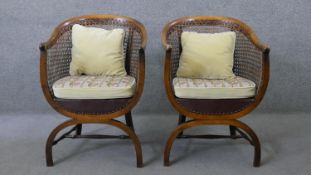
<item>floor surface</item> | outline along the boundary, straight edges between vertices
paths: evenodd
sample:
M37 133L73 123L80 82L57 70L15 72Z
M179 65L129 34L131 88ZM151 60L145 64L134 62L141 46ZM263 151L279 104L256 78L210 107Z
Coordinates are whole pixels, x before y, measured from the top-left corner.
M53 150L55 163L54 167L46 167L44 151L46 138L51 130L59 123L67 119L55 113L42 115L25 114L21 115L17 114L0 115L0 175L103 175L141 175L163 175L167 174L190 175L229 175L233 174L246 175L311 175L311 137L310 133L311 121L310 114L297 113L289 114L259 114L255 112L242 120L253 128L258 135L262 145L262 165L259 169L252 167L253 149L246 140L199 140L195 139L177 140L173 146L171 154L172 165L168 167L163 167L163 151L166 140L177 123L177 115L132 115L137 134L142 144L144 163L144 168L136 168L136 162L134 148L129 140L103 140L67 139L57 144ZM122 132L107 125L88 125L83 128L84 133L118 134ZM228 133L228 127L213 126L187 130L186 133Z

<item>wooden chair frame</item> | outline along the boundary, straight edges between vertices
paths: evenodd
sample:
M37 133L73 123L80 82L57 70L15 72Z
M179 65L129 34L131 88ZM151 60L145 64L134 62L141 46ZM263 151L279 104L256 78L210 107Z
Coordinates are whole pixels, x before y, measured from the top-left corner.
M176 138L207 138L211 139L220 138L246 138L254 147L254 158L253 165L256 167L260 166L260 158L261 154L260 143L254 131L248 126L237 119L242 117L254 110L259 104L263 98L267 88L269 80L269 53L270 49L265 45L260 42L255 33L248 25L236 19L230 17L216 16L193 16L181 18L168 23L164 28L162 32L162 42L166 50L164 73L164 82L167 96L171 104L179 114L179 119L178 126L171 134L166 144L164 155L164 166L170 166L169 156L173 143ZM212 99L207 100L201 99L182 99L175 96L172 84L172 80L176 75L176 70L178 67L179 57L182 50L180 42L180 36L183 30L189 31L208 32L215 33L225 31L235 31L237 35L236 51L234 60L234 72L240 76L253 80L256 84L257 88L255 97L246 99L226 99L222 100ZM230 135L184 135L183 130L203 125L227 125L230 129ZM186 117L192 119L186 122Z
M48 41L40 44L40 76L41 86L45 97L48 102L56 111L71 119L60 124L52 131L47 140L46 145L46 162L47 166L53 166L52 147L64 138L94 138L92 139L130 138L135 146L137 163L137 167L142 167L143 163L141 145L135 133L131 113L132 108L136 105L142 93L144 85L145 69L145 56L144 51L147 40L147 34L143 25L134 19L125 16L107 15L90 15L71 18L63 22L57 26ZM74 24L79 24L89 26L96 26L110 29L113 28L125 28L127 35L126 62L125 64L127 73L136 78L136 88L133 97L124 99L94 100L66 100L55 97L52 89L52 85L56 80L69 75L69 64L71 60L71 29ZM90 124L88 123L99 124L107 124L118 128L125 132L128 136L122 135L118 136L108 135L82 135L82 124ZM73 128L61 136L55 140L57 134L63 129L73 125ZM123 115L125 115L126 125L114 119Z

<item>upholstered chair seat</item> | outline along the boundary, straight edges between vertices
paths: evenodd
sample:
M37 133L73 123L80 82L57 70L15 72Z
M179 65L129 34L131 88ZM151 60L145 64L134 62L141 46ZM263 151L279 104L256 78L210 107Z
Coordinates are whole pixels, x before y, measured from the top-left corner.
M199 99L236 99L247 98L255 96L256 84L252 81L242 77L237 76L231 79L201 79L185 78L177 77L173 79L173 83L174 91L175 96L180 98Z
M56 81L53 85L53 89L54 93L57 98L68 99L108 99L127 98L132 97L134 93L135 89L135 78L131 76L67 76Z

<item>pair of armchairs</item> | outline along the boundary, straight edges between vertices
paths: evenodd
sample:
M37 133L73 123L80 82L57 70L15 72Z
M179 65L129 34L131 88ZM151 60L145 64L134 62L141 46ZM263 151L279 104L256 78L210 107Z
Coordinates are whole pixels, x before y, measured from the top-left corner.
M134 129L131 111L138 101L143 91L145 71L145 49L147 38L146 30L141 23L129 17L109 15L94 15L90 16L82 16L69 19L58 25L47 42L40 44L41 57L40 62L40 77L42 90L48 102L55 110L69 119L56 127L49 136L46 143L46 160L47 166L53 166L52 147L65 138L109 138L131 139L135 147L137 163L137 167L142 167L143 163L141 145ZM269 48L259 42L254 32L244 23L233 18L212 16L200 16L196 17L184 17L168 23L164 28L162 34L162 41L166 51L164 71L164 83L168 99L179 114L178 126L171 134L167 142L164 153L164 165L169 166L169 155L175 138L246 138L254 147L254 166L260 166L260 143L254 131L245 124L237 120L239 118L254 110L264 96L269 80ZM106 29L122 28L126 31L124 45L126 50L125 59L125 66L127 74L135 79L136 84L132 96L127 98L95 99L65 99L56 97L53 88L55 82L69 75L72 43L71 33L73 24L79 24L85 26L93 26ZM181 44L181 34L184 30L208 33L214 33L228 31L234 31L236 35L233 72L237 75L253 81L256 85L255 95L249 98L227 99L201 99L179 98L174 94L173 80L176 74L182 49ZM108 135L88 135L82 134L82 124L90 124L88 123L105 124L119 128L127 134L118 136ZM184 135L183 130L202 125L229 125L230 135ZM70 130L57 138L58 132L72 125ZM114 118L125 116L125 124Z

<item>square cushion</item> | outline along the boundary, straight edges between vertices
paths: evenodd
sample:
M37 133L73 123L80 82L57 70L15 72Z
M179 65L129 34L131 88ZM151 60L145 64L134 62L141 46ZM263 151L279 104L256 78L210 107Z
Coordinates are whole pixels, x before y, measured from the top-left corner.
M70 75L79 75L83 74L90 75L115 75L124 76L126 75L124 53L123 45L125 33L123 29L106 30L101 28L91 27L85 27L78 24L74 24L72 28L72 60L70 64Z
M218 80L204 79L200 79L182 78L178 77L173 79L173 84L175 96L180 98L197 99L230 99L247 98L255 96L256 86L254 82L250 80L246 79L242 77L237 76L231 79Z
M68 76L58 80L52 86L55 97L66 99L106 99L127 98L133 96L135 89L135 78L128 76Z
M182 32L181 36L182 52L180 58L179 66L177 72L177 77L196 78L219 79L223 79L232 78L235 76L232 71L233 65L233 57L234 53L236 36L235 32L209 33L186 32Z

